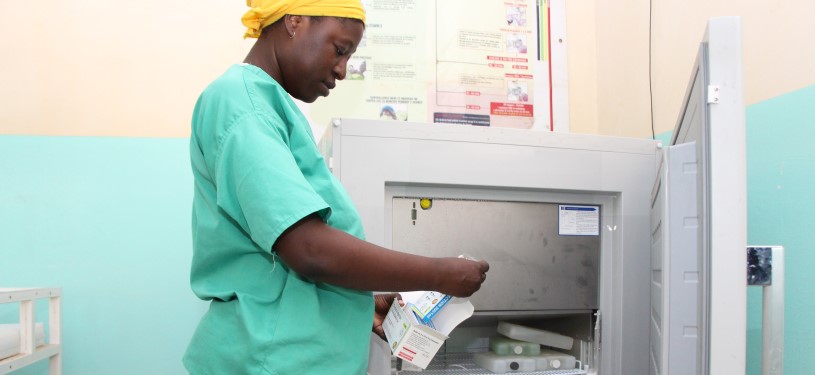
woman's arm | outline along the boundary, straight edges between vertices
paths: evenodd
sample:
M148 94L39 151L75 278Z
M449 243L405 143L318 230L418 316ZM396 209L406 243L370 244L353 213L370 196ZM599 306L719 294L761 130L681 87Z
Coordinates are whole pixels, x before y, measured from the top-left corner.
M475 261L458 258L433 258L404 253L387 249L359 239L349 234L331 227L322 221L317 215L313 214L296 223L279 237L273 248L285 263L301 275L311 280L359 290L400 292L404 291L427 290L437 291L459 297L468 297L478 290L485 279L489 266L485 261Z

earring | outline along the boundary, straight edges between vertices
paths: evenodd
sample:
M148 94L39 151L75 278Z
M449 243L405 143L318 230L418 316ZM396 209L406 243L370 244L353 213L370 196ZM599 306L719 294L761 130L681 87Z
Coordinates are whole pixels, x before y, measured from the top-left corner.
M296 31L294 31L289 37L291 38L289 39L294 39L295 35L296 35Z

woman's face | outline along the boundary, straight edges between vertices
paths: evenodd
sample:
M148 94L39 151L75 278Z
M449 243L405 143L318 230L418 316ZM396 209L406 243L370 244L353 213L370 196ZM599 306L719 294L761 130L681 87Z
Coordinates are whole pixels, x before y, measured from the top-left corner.
M363 22L357 20L331 17L323 17L316 19L309 17L304 17L304 22L298 27L291 44L291 48L283 58L280 67L282 78L282 85L290 95L304 102L311 103L321 96L328 96L330 90L335 87L336 81L344 79L346 75L346 66L351 55L355 52L364 32Z

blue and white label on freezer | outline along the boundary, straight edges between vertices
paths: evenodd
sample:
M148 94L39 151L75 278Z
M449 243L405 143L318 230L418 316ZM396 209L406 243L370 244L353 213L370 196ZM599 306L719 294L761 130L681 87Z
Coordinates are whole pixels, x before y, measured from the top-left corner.
M558 231L559 235L579 236L595 236L599 235L600 221L600 207L592 205L559 205L558 226Z

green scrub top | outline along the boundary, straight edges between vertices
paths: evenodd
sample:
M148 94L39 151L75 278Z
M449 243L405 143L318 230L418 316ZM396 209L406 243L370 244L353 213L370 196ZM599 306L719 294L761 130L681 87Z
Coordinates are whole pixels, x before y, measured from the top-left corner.
M246 64L237 64L208 86L199 98L193 114L190 150L194 181L192 226L194 251L191 272L191 287L199 298L211 301L209 309L202 318L182 360L191 374L320 374L365 374L373 315L373 294L307 280L288 267L272 250L273 244L286 229L308 215L316 212L329 225L360 238L364 237L360 218L345 190L330 172L317 149L308 122L282 87L260 68Z

